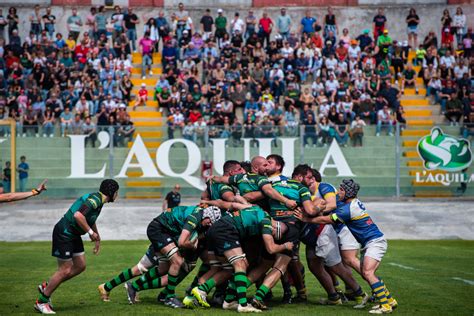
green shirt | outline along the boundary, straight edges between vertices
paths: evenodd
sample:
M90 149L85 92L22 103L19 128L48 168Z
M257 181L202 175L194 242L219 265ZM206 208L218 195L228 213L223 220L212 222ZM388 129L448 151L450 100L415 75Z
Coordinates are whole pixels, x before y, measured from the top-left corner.
M239 174L229 177L229 184L237 187L242 195L252 192L261 191L266 184L270 184L267 177L252 173L246 174Z
M238 211L232 212L230 215L235 226L238 232L241 239L258 235L266 234L271 235L272 233L272 228L271 219L269 215L263 209L258 206L251 206L251 207Z
M219 200L219 199L223 200L222 196L223 196L224 193L229 192L236 193L236 189L230 185L221 183L217 183L213 181L212 182L208 182L207 185L206 190L208 194L210 200Z
M201 225L202 215L202 209L198 206L177 206L159 215L155 220L159 222L164 226L172 233L176 236L180 235L183 229L190 231L196 230L200 229Z
M294 180L280 180L272 184L273 188L286 198L293 200L297 202L298 206L302 206L303 202L306 201L311 200L311 194L308 188L299 182ZM293 215L294 210L289 210L284 204L278 201L269 198L270 210L270 216L274 219L280 221L295 221L295 217Z
M405 69L403 72L403 74L405 78L406 79L411 80L415 77L416 73L415 70L411 69L412 70Z
M92 227L95 223L101 211L104 204L102 198L102 194L99 192L94 193L86 194L77 199L69 209L64 215L64 220L66 225L64 233L74 235L83 235L86 233L79 225L74 217L75 212L81 212L86 219L88 225Z
M225 29L227 24L227 20L226 17L222 16L218 16L215 20L216 29Z
M391 45L393 41L392 40L389 35L381 35L378 37L377 46L379 46L380 47L386 45L386 46Z

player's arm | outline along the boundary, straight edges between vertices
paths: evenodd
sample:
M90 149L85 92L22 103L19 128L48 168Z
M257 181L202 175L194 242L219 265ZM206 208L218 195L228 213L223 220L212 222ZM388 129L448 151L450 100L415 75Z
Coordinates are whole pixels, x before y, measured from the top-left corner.
M210 199L210 197L207 189L205 190L201 193L201 200L206 200Z
M295 201L288 199L275 190L270 183L266 184L262 187L262 191L266 194L265 195L274 200L276 200L286 205L289 209L294 209L297 205L296 201Z
M249 204L249 203L244 197L237 195L233 194L235 193L231 191L227 191L221 194L221 196L222 200L230 202L235 202L243 204Z
M211 179L211 181L218 182L216 183L221 183L230 184L229 181L230 176L225 176L225 175L223 176L213 176Z
M333 224L339 222L343 223L343 222L336 214L332 214L327 216L324 216L310 217L299 209L296 209L294 215L297 218L303 222L317 224Z
M256 191L252 192L249 192L244 195L245 200L251 203L254 203L261 200L265 198L265 195L260 191Z
M95 231L91 228L87 222L85 215L89 212L92 207L86 203L84 203L78 211L74 213L74 218L79 226L81 227L83 231L87 232L89 236L92 241L96 241L100 240L100 238L96 231Z
M205 200L201 201L201 203L210 205L218 207L222 209L241 210L249 207L249 204L245 204L237 202L232 202L220 200L204 201Z
M186 230L188 229L183 229L179 237L178 242L178 247L182 248L195 249L197 248L198 239L196 239L192 241L191 240L192 231Z
M22 200L27 199L33 196L39 195L41 192L46 190L46 186L47 180L45 179L37 188L27 192L9 193L4 194L0 194L0 203L4 203Z
M289 242L285 243L286 244L279 245L275 243L272 235L264 234L262 236L264 243L266 249L269 254L273 254L280 253L286 250L292 250L293 248L293 243Z
M94 232L100 237L97 238L99 239L95 241L95 245L93 251L94 254L97 255L99 254L100 250L100 241L101 243L100 235L98 231L98 229L96 223L94 223L92 227L91 227Z

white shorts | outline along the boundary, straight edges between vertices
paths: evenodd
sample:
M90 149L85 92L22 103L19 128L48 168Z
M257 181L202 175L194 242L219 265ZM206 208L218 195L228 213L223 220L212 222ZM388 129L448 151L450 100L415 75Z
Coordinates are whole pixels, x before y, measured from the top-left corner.
M140 260L137 264L138 267L141 272L144 273L154 266L159 265L160 262L165 261L169 261L167 257L165 255L155 256L154 256L152 261L146 253Z
M380 262L382 259L387 250L388 245L386 240L384 236L382 236L382 237L374 239L368 242L362 250L361 258L368 257L372 258Z
M350 231L347 226L344 225L344 226L339 233L338 236L340 250L356 250L360 249L360 245Z
M322 231L318 237L316 248L316 256L324 259L324 264L329 267L334 266L342 262L338 242L337 235L332 225L325 225Z

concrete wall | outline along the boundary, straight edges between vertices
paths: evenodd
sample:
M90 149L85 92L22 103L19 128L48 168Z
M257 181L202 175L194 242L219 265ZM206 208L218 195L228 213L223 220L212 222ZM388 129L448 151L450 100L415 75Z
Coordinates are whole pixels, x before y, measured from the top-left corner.
M334 7L334 9L340 28L348 28L351 35L356 36L365 28L371 28L372 20L377 10L378 6L341 7ZM440 32L440 20L443 10L447 7L454 14L457 5L451 5L432 4L428 5L417 5L416 9L421 21L419 33L422 38L431 30L434 30L439 36ZM393 6L385 6L386 15L388 20L387 26L393 39L403 40L407 39L405 19L409 9L413 5L397 5ZM237 4L245 1L246 5L239 6L231 8L227 6L210 6L214 17L218 8L222 7L230 21L236 11L240 12L242 18L246 15L249 8L248 0L239 0L231 3ZM57 29L65 33L67 17L71 14L71 7L63 6L52 6L53 13L58 19ZM31 11L31 7L18 7L20 19L20 35L23 40L30 28L28 17ZM157 16L162 7L146 7L138 6L135 10L141 21L145 21L150 17ZM293 20L293 29L297 28L306 8L302 7L290 7L288 11ZM207 3L202 7L187 7L196 26L208 5ZM279 14L279 7L267 7L265 8L254 8L255 13L259 18L263 11L267 11L274 20ZM470 5L469 6L463 5L464 12L468 18L468 24L474 27L474 6ZM326 7L315 7L311 9L314 15L316 15L319 21L323 18L326 12ZM170 7L180 0L166 0L164 3L168 17L176 6ZM85 19L89 11L89 7L79 7L79 14ZM139 2L156 3L164 0L129 0L135 3ZM0 3L0 7L5 13L9 7ZM139 28L139 37L142 33L142 25ZM196 4L197 0L193 0L192 4ZM99 0L91 0L95 3Z

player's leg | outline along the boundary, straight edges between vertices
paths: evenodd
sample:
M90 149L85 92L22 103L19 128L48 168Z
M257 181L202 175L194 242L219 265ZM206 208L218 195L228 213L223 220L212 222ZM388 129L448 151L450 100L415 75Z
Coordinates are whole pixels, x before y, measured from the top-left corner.
M329 273L325 268L324 263L324 259L316 256L315 247L307 246L306 251L307 263L309 268L312 273L317 279L325 290L328 296L328 299L321 299L319 302L323 304L333 305L337 305L342 304L341 299L334 286L333 281Z
M360 261L357 256L360 248L360 245L346 226L344 226L338 234L338 238L341 257L344 264L352 268L361 274L360 266Z
M296 301L303 301L303 302L307 301L307 296L304 278L303 271L304 273L304 268L300 260L298 255L294 255L292 259L289 264L287 273L290 275L294 285L297 291L297 296L295 297Z

